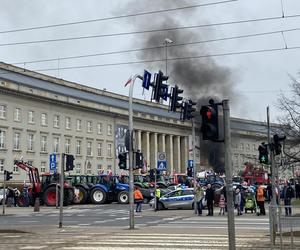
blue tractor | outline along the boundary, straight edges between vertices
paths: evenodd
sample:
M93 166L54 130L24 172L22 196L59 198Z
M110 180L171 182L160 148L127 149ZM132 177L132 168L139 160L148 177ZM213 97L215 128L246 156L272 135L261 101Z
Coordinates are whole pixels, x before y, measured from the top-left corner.
M93 186L90 189L90 199L93 204L101 204L109 202L113 202L116 201L121 204L125 204L129 203L129 185L127 184L123 184L119 182L119 177L117 176L105 175L99 175L96 179Z

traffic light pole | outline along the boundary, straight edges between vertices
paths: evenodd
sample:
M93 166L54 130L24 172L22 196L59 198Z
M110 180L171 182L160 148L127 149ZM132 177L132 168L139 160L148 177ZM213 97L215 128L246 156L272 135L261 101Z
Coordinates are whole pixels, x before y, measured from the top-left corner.
M3 184L3 190L4 194L3 192L3 197L2 201L3 209L2 213L3 215L5 214L5 210L6 196L6 178L5 173L4 173L3 177L4 175Z
M64 173L65 159L65 155L66 154L62 153L61 161L61 165L60 182L60 203L59 220L59 228L62 228L63 215L63 211L64 195Z
M196 177L196 170L195 157L196 159L195 152L195 126L193 118L191 119L192 125L192 148L193 152L192 150L193 158L193 170L194 186L194 194L195 194L197 186ZM197 206L194 201L194 213L197 214Z
M226 184L227 207L228 231L229 250L234 250L236 249L235 238L235 229L234 218L233 195L232 174L231 154L230 150L231 146L231 142L230 121L230 112L229 101L227 100L223 100L223 105L224 127L224 135L225 157L225 162Z
M130 206L129 221L129 229L134 229L134 201L133 190L134 186L133 184L134 180L133 175L133 142L132 144L133 136L133 90L135 81L137 78L142 79L143 79L141 76L136 74L132 79L132 81L130 85L129 94L129 153L128 151L129 157L129 202Z

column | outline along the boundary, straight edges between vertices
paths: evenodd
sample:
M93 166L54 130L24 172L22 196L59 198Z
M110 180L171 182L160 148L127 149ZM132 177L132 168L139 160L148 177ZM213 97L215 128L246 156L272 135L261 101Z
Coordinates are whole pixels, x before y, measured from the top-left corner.
M165 138L165 134L159 134L158 139L158 151L161 152L166 152L166 147Z
M136 138L135 136L136 140L136 150L142 150L142 143L141 130L137 130L136 133Z
M158 147L157 133L151 133L150 136L150 159L151 163L150 167L152 168L156 168L157 163L157 159Z
M141 137L142 135L142 139L141 150L145 159L147 163L147 167L149 164L149 166L151 165L150 152L150 132L143 131ZM148 168L147 170L149 170Z
M178 173L180 173L181 169L181 160L180 143L180 136L175 136L174 139L174 170Z
M167 135L166 138L166 150L167 156L168 172L171 174L173 174L174 169L173 152L173 135Z
M181 138L181 146L180 144L181 151L180 149L181 153L181 172L184 173L186 172L186 170L188 162L188 137L186 136L182 137Z

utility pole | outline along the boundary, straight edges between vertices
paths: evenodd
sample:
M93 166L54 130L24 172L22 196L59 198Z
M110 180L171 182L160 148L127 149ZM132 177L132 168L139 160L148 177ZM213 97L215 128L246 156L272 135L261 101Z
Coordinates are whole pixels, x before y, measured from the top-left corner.
M235 238L235 230L234 217L233 196L232 173L231 154L230 150L231 144L230 118L230 112L229 101L227 100L223 100L223 105L224 127L224 135L225 157L225 162L226 184L227 207L228 214L227 212L228 226L228 232L229 250L234 250L236 249Z
M64 195L64 171L65 159L65 155L66 154L62 153L61 161L61 165L60 182L60 203L59 220L59 228L62 228L63 215L63 211Z
M133 184L134 180L133 175L133 91L134 85L136 78L143 79L142 76L136 74L132 79L130 86L129 93L129 144L129 153L128 151L129 157L129 198L130 210L129 217L130 215L129 222L129 229L134 229L134 201L133 190L134 186Z

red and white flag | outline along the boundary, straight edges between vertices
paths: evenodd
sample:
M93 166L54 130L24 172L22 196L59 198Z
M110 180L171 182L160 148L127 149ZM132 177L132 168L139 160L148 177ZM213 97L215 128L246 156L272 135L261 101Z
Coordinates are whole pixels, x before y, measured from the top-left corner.
M127 81L124 86L125 87L130 84L131 84L133 79L132 74L129 79Z

